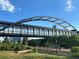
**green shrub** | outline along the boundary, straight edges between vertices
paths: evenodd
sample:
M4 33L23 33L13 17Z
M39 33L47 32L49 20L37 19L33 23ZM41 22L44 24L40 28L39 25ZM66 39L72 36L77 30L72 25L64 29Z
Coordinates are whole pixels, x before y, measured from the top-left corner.
M28 45L24 46L27 48L24 48L28 50L31 49L33 48L30 46L26 46Z
M38 49L36 48L32 48L32 52L35 53L39 52L38 51Z
M27 45L24 45L21 43L10 42L2 41L4 42L0 43L0 48L1 52L3 50L7 51L5 50L10 51L18 51L28 49L28 50L32 48L31 47Z
M18 44L17 44L13 47L15 47L14 50L15 51L20 51L21 50L21 46Z
M75 52L73 53L78 52L79 52L79 46L75 46L71 48L71 52Z
M11 50L11 46L7 43L2 43L1 46L1 50Z
M29 49L31 48L20 43L15 43L15 45L14 43L12 47L14 51L19 51L22 50Z
M72 46L71 53L71 57L74 59L75 59L79 58L79 46L74 46L73 48Z

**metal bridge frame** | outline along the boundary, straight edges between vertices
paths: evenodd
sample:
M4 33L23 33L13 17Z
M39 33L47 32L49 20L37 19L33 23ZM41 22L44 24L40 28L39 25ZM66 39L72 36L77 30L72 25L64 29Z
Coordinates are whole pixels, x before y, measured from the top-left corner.
M69 36L73 35L77 35L77 31L71 31L67 28L70 27L73 29L71 30L76 30L76 28L72 26L72 25L65 21L56 17L50 16L36 16L38 17L33 17L24 19L16 22L14 23L12 22L0 21L0 26L3 28L0 28L0 36L11 36L15 37L13 36L24 37L31 37L29 36L34 37L49 37L57 35L55 36L59 35L57 36L61 35L65 35ZM55 24L60 26L64 28L66 30L56 29L46 27L38 26L24 24L22 23L29 22L31 21L49 21L47 22L55 23ZM17 33L16 31L18 27L19 31L18 29L19 32ZM68 26L63 25L64 23L68 25ZM54 20L53 21L53 19L54 19ZM61 21L61 22L60 23L60 21ZM16 30L15 31L15 29L16 29ZM32 33L31 34L31 32L32 32Z
M77 30L75 27L66 21L65 21L62 19L52 16L38 16L34 17L28 18L15 22L18 24L21 24L26 22L35 21L47 21L52 23L56 23L55 24L60 26L64 28L66 30L70 30L67 28L72 28L72 30ZM65 24L67 25L62 25ZM54 20L53 21L53 19L54 19Z

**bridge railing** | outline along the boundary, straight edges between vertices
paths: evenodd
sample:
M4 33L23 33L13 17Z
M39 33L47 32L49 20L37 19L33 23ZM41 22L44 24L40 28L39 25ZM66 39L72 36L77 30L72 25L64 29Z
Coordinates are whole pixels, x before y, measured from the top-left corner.
M50 29L38 28L26 27L27 28L22 27L24 28L20 27L22 28L18 27L11 27L7 28L5 30L1 31L0 30L0 34L16 34L21 35L19 34L23 35L27 35L40 36L53 36L57 35L55 36L65 35L69 36L73 35L77 35L77 32L73 31L72 31L58 30Z

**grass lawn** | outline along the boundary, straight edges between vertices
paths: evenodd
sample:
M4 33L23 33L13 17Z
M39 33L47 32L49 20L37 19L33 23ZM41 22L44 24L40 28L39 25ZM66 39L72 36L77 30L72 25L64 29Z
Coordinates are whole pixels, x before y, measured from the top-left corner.
M21 54L16 53L9 51L0 51L0 59L65 59L67 57L63 56L59 56L46 54L36 53L29 53L25 54L27 53Z

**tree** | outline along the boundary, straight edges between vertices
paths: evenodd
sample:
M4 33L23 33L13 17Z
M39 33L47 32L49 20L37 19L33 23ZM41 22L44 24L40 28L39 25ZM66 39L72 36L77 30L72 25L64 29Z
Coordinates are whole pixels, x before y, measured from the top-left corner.
M30 40L28 41L28 45L33 46L40 46L40 40L38 39L36 40Z
M24 36L22 43L23 45L27 45L28 43L28 39L25 37Z
M71 40L70 44L71 42L71 47L74 46L79 46L79 36L77 35L75 36L71 36L69 39Z

